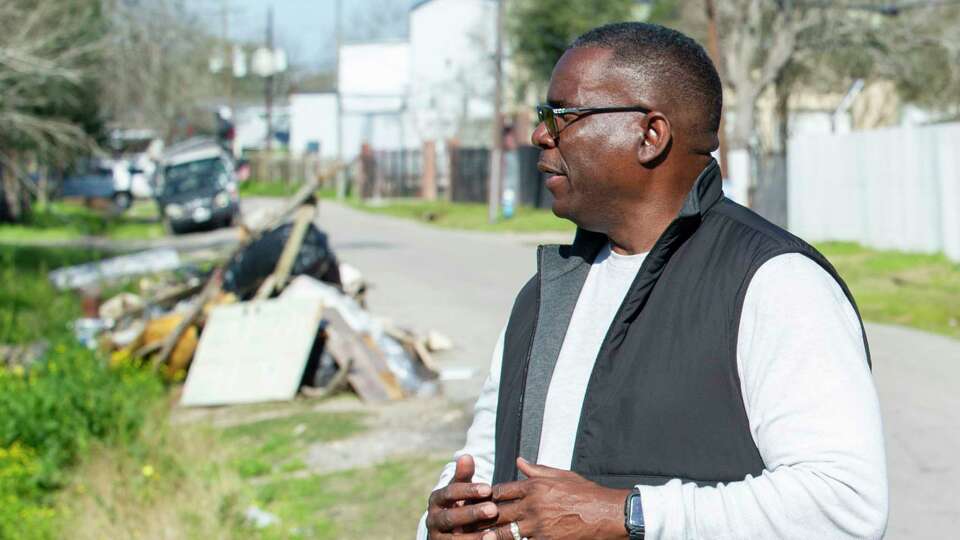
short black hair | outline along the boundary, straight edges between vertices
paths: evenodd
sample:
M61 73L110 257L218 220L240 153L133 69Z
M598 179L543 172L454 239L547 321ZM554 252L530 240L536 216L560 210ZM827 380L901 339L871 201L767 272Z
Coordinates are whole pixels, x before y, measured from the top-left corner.
M613 62L637 72L638 76L645 74L660 81L683 106L685 110L696 112L697 122L695 128L715 134L719 129L722 106L722 84L717 70L709 56L699 43L679 31L655 24L636 22L620 22L601 26L588 31L574 40L568 49L594 47L613 50Z

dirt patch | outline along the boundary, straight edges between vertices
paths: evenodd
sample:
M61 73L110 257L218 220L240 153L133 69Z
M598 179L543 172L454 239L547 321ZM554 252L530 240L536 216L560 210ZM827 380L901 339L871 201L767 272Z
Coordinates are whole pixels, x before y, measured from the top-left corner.
M310 444L300 459L307 465L304 469L288 474L294 478L376 465L392 459L418 456L434 459L445 459L462 446L471 420L472 405L441 398L412 399L380 405L367 405L349 394L320 402L301 400L285 403L200 409L177 409L172 418L173 423L207 423L219 429L307 413L361 412L365 414L364 423L367 429L363 433L344 439Z

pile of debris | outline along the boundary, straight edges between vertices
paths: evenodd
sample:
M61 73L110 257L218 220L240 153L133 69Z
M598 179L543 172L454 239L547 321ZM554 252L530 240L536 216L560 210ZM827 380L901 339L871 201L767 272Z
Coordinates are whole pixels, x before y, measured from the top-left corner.
M138 293L122 292L99 304L94 293L85 294L85 318L75 321L75 334L83 343L110 352L112 362L139 361L161 372L172 381L185 380L180 404L192 407L294 399L298 391L309 396L324 396L348 387L366 401L378 402L437 393L438 375L429 346L446 347L445 339L426 339L373 316L366 310L364 277L354 268L338 262L325 234L315 226L317 181L310 182L288 200L282 209L259 226L244 226L240 242L204 272L201 264L185 261L174 249L153 250L50 272L50 280L61 289L95 290L103 284L140 275Z

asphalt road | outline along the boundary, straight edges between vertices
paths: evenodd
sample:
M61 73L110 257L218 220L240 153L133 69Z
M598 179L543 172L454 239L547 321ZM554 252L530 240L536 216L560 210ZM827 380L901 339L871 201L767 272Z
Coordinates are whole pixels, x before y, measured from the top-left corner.
M437 358L448 374L459 377L467 370L473 376L446 383L448 397L472 401L487 370L493 345L509 314L515 294L535 270L535 247L541 238L445 230L412 222L360 212L334 203L323 202L318 223L327 232L340 259L359 268L373 285L368 297L371 311L418 330L438 329L452 338L456 348ZM891 495L891 515L886 538L899 539L956 538L960 529L960 379L960 341L895 326L867 324L874 360L874 372L884 416Z

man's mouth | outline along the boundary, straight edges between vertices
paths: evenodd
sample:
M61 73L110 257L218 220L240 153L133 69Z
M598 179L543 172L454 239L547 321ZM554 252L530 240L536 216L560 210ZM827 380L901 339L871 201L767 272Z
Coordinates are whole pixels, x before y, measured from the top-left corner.
M560 169L561 168L551 166L546 164L542 162L537 162L537 168L543 173L558 176L565 176L568 174Z

